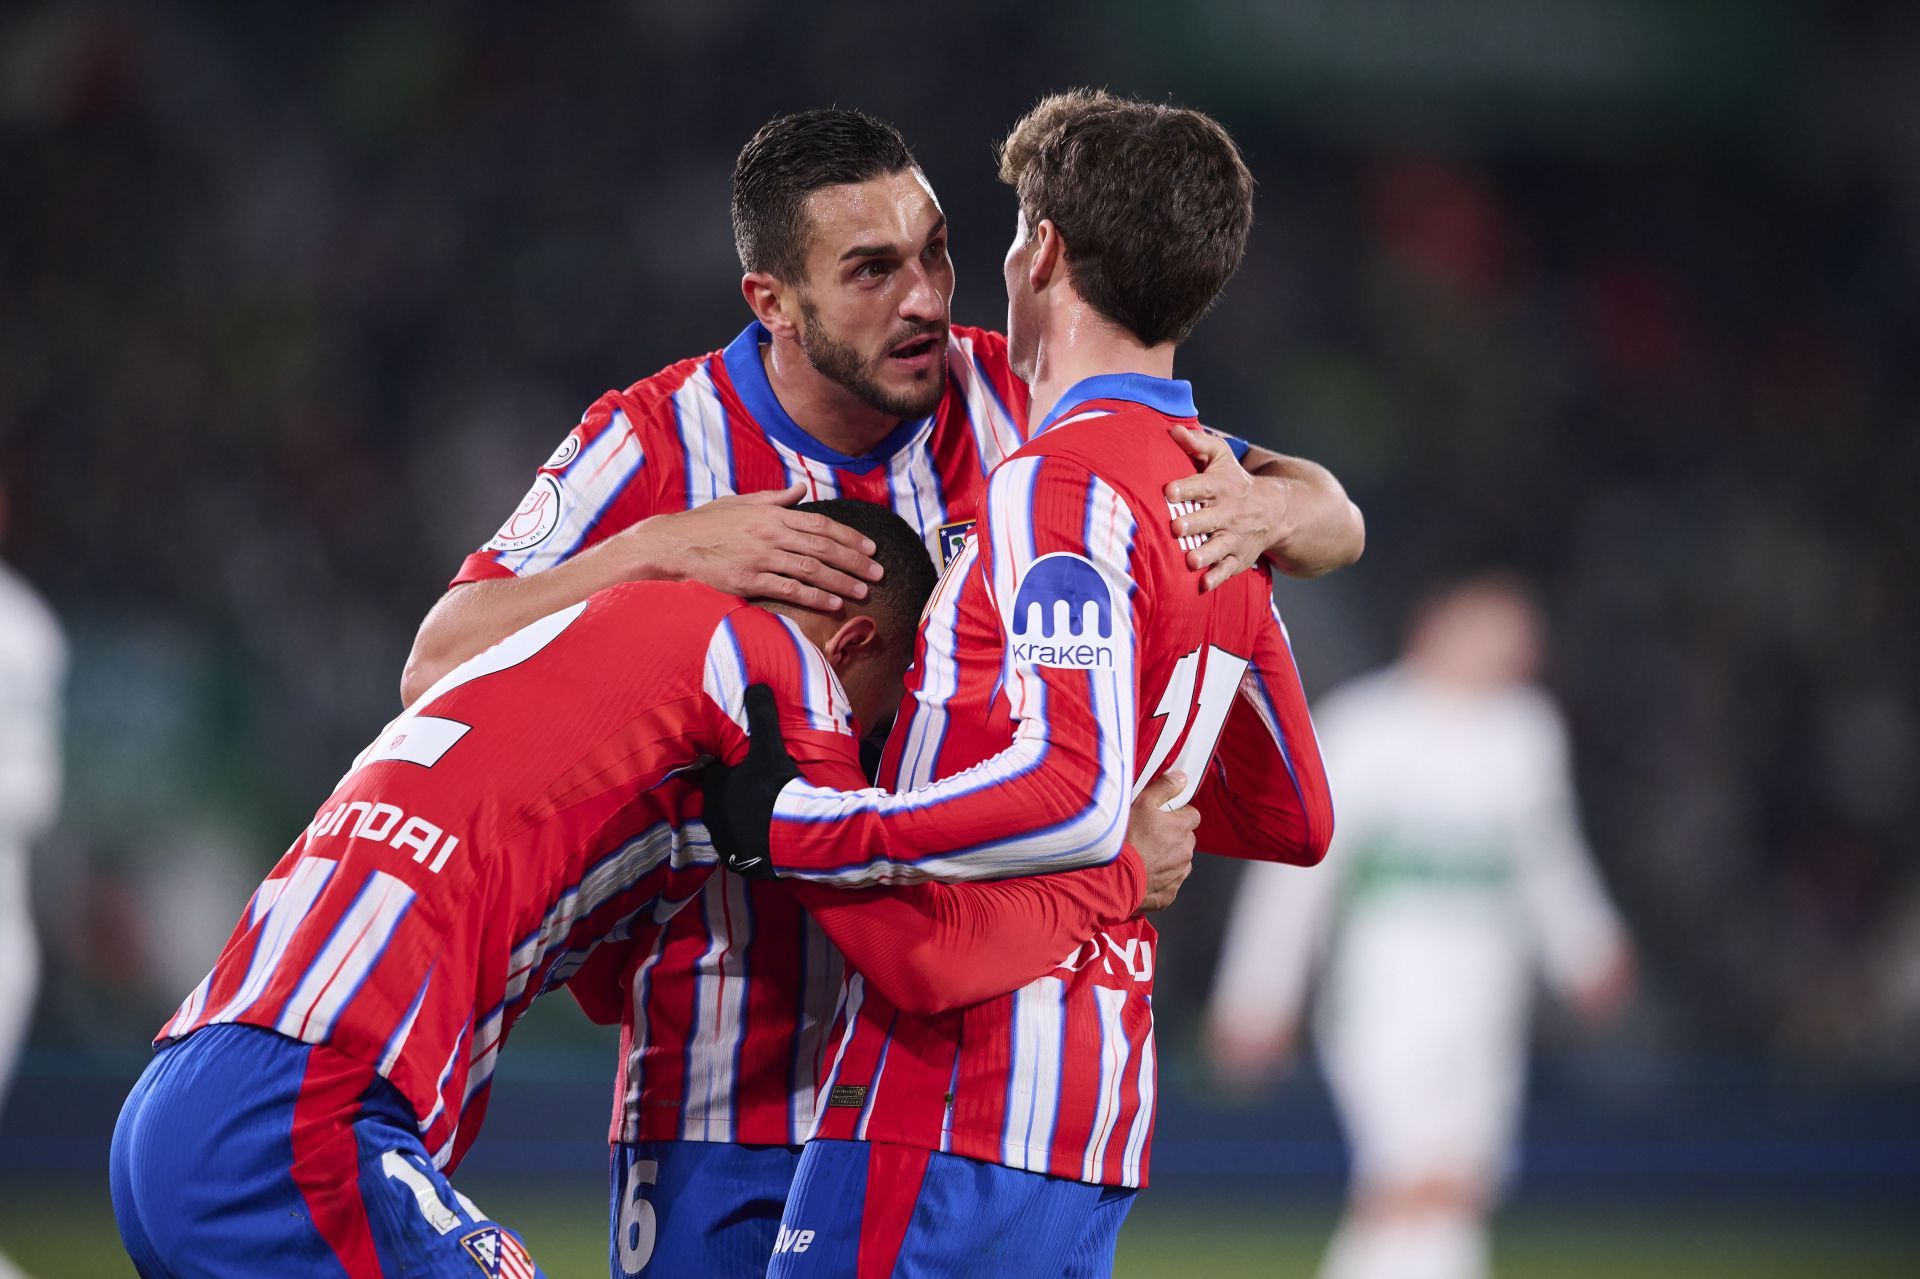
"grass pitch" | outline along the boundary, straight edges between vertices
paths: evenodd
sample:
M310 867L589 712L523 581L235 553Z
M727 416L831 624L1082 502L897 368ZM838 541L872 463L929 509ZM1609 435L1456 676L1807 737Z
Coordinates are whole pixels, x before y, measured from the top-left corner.
M1607 1200L1589 1206L1520 1204L1503 1215L1496 1231L1497 1279L1804 1279L1910 1279L1920 1272L1920 1233L1882 1213L1795 1213L1779 1205L1635 1208ZM1209 1204L1149 1191L1122 1233L1116 1274L1122 1279L1270 1279L1275 1276L1312 1276L1334 1216L1330 1204L1272 1208L1251 1200ZM133 1273L118 1245L103 1185L70 1184L0 1188L0 1247L34 1279L123 1279ZM519 1229L552 1279L604 1279L606 1268L604 1202L589 1182L562 1198L545 1190L476 1178L469 1190L490 1212Z

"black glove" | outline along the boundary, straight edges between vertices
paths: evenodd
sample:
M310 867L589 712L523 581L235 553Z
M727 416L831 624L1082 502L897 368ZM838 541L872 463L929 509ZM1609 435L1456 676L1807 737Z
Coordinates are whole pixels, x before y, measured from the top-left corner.
M777 798L786 784L801 775L783 742L775 697L768 686L756 683L745 690L743 701L748 723L748 750L738 765L713 764L706 769L703 780L705 800L704 819L717 854L728 869L749 879L775 879L770 847L771 822Z

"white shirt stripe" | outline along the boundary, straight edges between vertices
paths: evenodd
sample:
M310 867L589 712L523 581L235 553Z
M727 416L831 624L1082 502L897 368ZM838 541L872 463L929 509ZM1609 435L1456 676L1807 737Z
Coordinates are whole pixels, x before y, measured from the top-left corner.
M1060 1100L1060 1063L1064 1037L1066 985L1060 978L1042 977L1013 995L1013 1025L1009 1064L1009 1095L1003 1139L1003 1162L1013 1168L1044 1172L1048 1168L1052 1135Z
M296 930L305 918L337 864L333 859L306 858L296 863L286 886L277 896L268 910L244 981L238 991L211 1020L215 1022L229 1022L251 1008L273 979Z
M1139 1105L1131 1125L1123 1156L1122 1169L1123 1185L1138 1186L1141 1180L1141 1164L1148 1138L1152 1130L1156 1109L1157 1067L1154 1032L1150 1005L1148 1009L1149 1022L1144 1038L1138 1069L1138 1087Z
M1091 991L1096 1004L1101 1044L1101 1072L1096 1111L1083 1164L1082 1181L1100 1182L1108 1146L1117 1125L1122 1103L1122 1087L1131 1051L1122 1020L1127 994L1126 990L1095 985Z
M403 880L376 870L339 922L283 1010L275 1028L289 1037L309 1042L324 1042L340 1010L356 994L369 971L385 950L416 894Z
M687 1139L725 1142L733 1140L735 1077L738 1051L745 1032L745 949L754 934L745 880L723 872L708 880L699 897L711 943L698 962L695 983L695 1029L688 1045L688 1074L683 1136Z
M718 497L734 494L735 489L727 418L711 378L708 363L703 362L672 397L683 445L689 509Z

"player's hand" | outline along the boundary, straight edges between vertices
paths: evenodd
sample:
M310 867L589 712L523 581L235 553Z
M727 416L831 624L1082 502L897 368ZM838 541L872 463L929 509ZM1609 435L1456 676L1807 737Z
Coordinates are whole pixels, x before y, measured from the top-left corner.
M778 600L817 610L837 611L846 599L865 599L869 582L879 580L883 569L872 557L874 542L856 531L816 513L787 509L806 498L806 485L798 483L786 489L719 498L688 511L651 517L615 536L632 540L631 552L650 569L646 575L671 580L696 580L734 595Z
M1570 996L1576 1013L1591 1031L1604 1031L1619 1022L1632 1000L1637 986L1637 974L1632 949L1620 943L1595 975L1574 988Z
M709 765L703 779L704 819L716 851L726 868L749 879L770 879L776 877L771 857L770 836L773 811L782 788L801 774L784 745L775 698L768 685L754 683L745 690L743 702L748 722L748 750L738 765Z
M1204 468L1195 475L1181 477L1168 485L1164 494L1169 503L1198 502L1202 508L1172 520L1175 537L1204 536L1209 540L1186 554L1189 568L1205 571L1201 590L1211 591L1256 563L1276 541L1285 517L1285 486L1256 483L1224 440L1210 433L1176 426L1170 434Z
M1195 832L1201 816L1190 804L1168 812L1163 808L1184 790L1187 780L1184 774L1169 771L1154 780L1143 790L1132 806L1127 842L1138 852L1147 870L1147 886L1139 913L1158 911L1171 904L1191 871L1195 846Z
M1203 1049L1214 1081L1226 1089L1237 1092L1251 1091L1271 1083L1283 1075L1291 1062L1294 1050L1294 1034L1291 1026L1251 1028L1230 1022L1216 1012L1208 1015Z

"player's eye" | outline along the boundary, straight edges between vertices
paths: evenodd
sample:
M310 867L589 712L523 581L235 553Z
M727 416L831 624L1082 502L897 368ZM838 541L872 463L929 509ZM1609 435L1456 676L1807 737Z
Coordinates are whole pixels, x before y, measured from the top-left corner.
M946 241L942 239L930 243L923 252L923 258L929 262L936 262L944 258L946 254Z
M891 264L876 260L871 260L860 266L854 274L856 279L878 279L886 275L891 268Z

